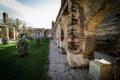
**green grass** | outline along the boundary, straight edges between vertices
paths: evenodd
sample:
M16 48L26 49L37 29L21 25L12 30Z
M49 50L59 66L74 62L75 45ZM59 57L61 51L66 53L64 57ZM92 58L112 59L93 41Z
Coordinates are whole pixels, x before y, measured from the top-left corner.
M24 57L20 57L17 55L17 51L15 43L10 43L7 45L0 45L0 80L47 80L48 78L48 72L47 74L48 66L48 52L49 46L48 48L49 42L49 40L42 40L40 46L36 46L35 42L33 41L29 41L29 53L28 55Z

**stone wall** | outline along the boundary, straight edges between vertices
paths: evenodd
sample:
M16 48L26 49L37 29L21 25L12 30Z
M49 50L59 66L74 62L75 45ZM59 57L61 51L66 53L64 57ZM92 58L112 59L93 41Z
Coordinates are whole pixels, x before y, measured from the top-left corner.
M101 50L111 55L116 57L120 57L119 52L120 54L120 12L118 12L114 13L116 12L112 13L112 14L107 16L101 23L101 25L100 23L97 29L97 41L96 39L97 43L96 41L97 45L97 49L100 50Z
M83 35L87 38L86 43L88 42L88 44L86 44L85 51L86 54L84 55L89 54L91 54L92 50L94 50L97 46L97 49L99 49L108 53L109 54L113 55L114 57L116 54L116 50L118 54L119 52L119 40L118 36L120 31L119 30L119 26L120 20L118 16L120 15L118 13L116 17L114 16L112 16L112 14L116 14L120 9L118 6L120 6L120 1L114 0L116 1L110 0L86 0L80 5L83 5L84 9L84 15L85 19L84 24L84 34L86 35ZM109 17L106 19L104 18ZM88 37L92 36L91 37L91 38ZM97 45L96 43L97 40ZM116 37L118 38L115 38ZM106 42L107 41L109 42ZM92 43L89 43L90 42Z
M114 27L110 26L110 25L102 27L100 26L106 22L108 24L110 22L116 25L119 23L111 22L110 19L105 20L106 17L109 16L114 13L118 12L120 9L120 1L115 0L67 0L61 6L61 8L56 20L55 25L53 28L56 29L56 35L55 33L56 38L62 36L58 36L61 34L57 34L62 28L64 32L64 39L62 42L63 46L66 50L67 51L67 55L68 63L73 67L78 67L82 66L87 65L89 64L89 60L93 57L93 53L96 47L99 48L100 48L110 53L116 51L111 49L113 48L112 47L109 49L108 47L102 48L107 45L105 44L103 47L99 45L103 45L101 42L104 42L104 39L106 35L108 39L109 38L111 38L111 46L112 46L116 47L114 49L118 50L118 54L120 49L119 45L120 41L118 34L120 33L117 32L120 32L118 28L120 26ZM118 33L116 35L112 35L115 33L113 32ZM114 21L119 21L119 19L118 19ZM96 42L96 38L97 40L97 45ZM59 40L57 41L60 41L60 39L58 38ZM57 25L60 24L60 26ZM59 29L57 28L60 27ZM116 37L118 38L113 38ZM119 16L118 14L117 16ZM103 33L104 35L102 35ZM110 33L107 33L108 32ZM112 37L109 37L110 36Z

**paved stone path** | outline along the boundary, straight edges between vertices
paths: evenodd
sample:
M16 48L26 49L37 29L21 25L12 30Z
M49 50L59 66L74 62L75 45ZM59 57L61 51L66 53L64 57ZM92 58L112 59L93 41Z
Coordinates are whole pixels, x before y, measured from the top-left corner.
M50 41L49 56L49 80L90 80L88 76L88 69L70 69L70 68L66 60L67 58L66 59L66 54L61 54L59 50L59 48L57 48L53 40Z

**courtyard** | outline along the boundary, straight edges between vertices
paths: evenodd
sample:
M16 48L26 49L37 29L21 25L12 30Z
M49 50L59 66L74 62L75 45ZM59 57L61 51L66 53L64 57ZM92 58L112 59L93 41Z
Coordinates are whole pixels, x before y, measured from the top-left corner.
M78 79L86 80L90 80L88 69L82 69L78 68L74 69L70 68L70 67L67 62L66 55L67 54L61 54L60 50L55 44L54 40L45 39L47 40L42 39L40 42L40 46L38 46L34 40L30 40L28 41L29 47L28 55L26 56L21 57L17 55L18 53L17 54L16 42L11 42L6 45L4 45L0 44L0 80L80 80Z
M27 56L23 57L21 57L17 55L16 42L8 43L10 44L4 45L0 44L0 80L47 80L48 72L48 54L49 44L49 40L41 40L40 45L41 46L36 46L36 44L34 40L30 41L28 41L29 45L29 49L28 53L29 52Z
M81 68L75 69L71 69L67 62L66 55L67 54L61 54L60 50L55 44L54 40L45 39L47 40L42 39L40 42L40 46L36 45L36 44L34 40L30 40L28 41L29 47L29 52L27 56L21 57L17 55L18 53L17 54L16 42L12 42L6 45L4 45L0 44L0 80L80 80L78 79L86 80L90 80L88 72L88 68L86 69L79 69Z
M88 67L86 68L83 67L73 68L70 67L67 61L67 54L62 54L60 48L58 48L54 40L52 39L41 39L40 41L40 45L36 44L35 40L28 40L29 49L28 50L28 55L26 56L19 56L17 52L16 43L15 41L10 42L7 44L6 45L0 44L0 80L92 80L92 78L89 73L89 69ZM95 56L101 57L101 56L109 60L109 59L112 60L113 58L110 59L109 57L101 53L98 53L94 52L96 53ZM112 78L110 77L111 79L108 80L112 80Z

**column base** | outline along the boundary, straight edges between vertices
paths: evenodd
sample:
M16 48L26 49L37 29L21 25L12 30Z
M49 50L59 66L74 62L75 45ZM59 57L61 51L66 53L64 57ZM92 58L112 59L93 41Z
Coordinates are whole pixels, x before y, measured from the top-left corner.
M84 68L89 66L89 59L85 58L84 57L82 53L78 54L71 53L67 51L67 59L68 63L71 68Z
M62 54L66 54L66 52L64 48L60 47L60 53Z

